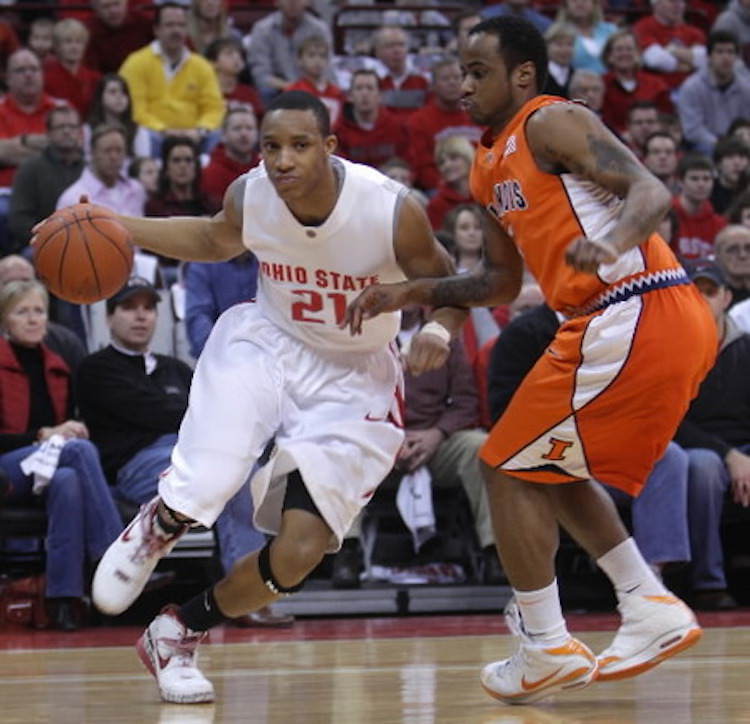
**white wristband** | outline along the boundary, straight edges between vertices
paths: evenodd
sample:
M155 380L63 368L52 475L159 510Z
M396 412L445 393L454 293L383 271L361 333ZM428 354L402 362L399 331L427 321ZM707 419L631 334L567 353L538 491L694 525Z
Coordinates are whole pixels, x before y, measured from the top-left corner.
M451 333L442 323L433 320L424 325L420 331L422 333L431 334L440 338L444 343L449 345L451 340Z

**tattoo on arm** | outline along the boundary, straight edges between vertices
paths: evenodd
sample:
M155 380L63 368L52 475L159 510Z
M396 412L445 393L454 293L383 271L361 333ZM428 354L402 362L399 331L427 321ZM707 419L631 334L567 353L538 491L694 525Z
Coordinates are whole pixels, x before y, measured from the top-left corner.
M484 268L477 274L465 274L437 279L431 289L427 303L436 307L445 306L460 306L467 307L485 304L490 304L497 291L497 279L492 279L498 275Z

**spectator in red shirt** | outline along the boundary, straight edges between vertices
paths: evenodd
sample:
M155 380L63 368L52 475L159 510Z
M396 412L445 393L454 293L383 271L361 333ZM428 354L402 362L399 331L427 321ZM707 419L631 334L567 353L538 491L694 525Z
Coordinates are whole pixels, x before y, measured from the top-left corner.
M626 132L624 137L629 146L639 159L643 158L645 151L645 143L647 138L660 129L659 111L652 101L637 101L628 109L627 116Z
M79 20L70 18L57 22L53 31L53 42L54 56L44 63L45 89L50 95L64 99L71 105L77 109L82 118L87 116L98 83L101 77L100 73L84 65L83 60L89 36L87 29Z
M257 117L262 117L265 109L260 95L255 88L240 81L240 77L247 64L242 43L236 39L231 37L215 40L205 51L205 57L213 66L216 73L221 91L228 108L238 105L247 105L251 106Z
M675 252L683 259L695 259L709 257L713 252L715 236L727 223L726 219L715 213L710 201L714 180L714 166L708 158L695 154L686 156L679 162L678 175L681 185L681 191L673 200L673 206L678 216L678 228Z
M437 230L441 228L446 214L457 205L464 203L471 203L472 199L469 188L469 175L475 152L474 146L465 138L458 136L453 136L439 141L436 148L435 157L441 180L436 193L430 200L427 207L427 213L433 229Z
M235 107L228 110L223 121L221 141L212 151L209 164L203 169L201 181L202 190L210 198L213 205L217 208L221 207L225 191L233 180L259 163L256 149L258 137L258 124L252 109L245 107Z
M373 45L376 58L381 62L385 70L385 75L381 77L380 84L384 106L393 112L403 117L407 116L422 107L426 103L429 87L427 79L411 69L408 56L409 40L408 33L400 26L383 25L374 34Z
M61 102L43 92L43 76L41 64L36 55L27 49L21 48L9 56L7 67L7 93L0 100L0 187L10 187L16 167L23 160L45 148L47 142L46 129L46 117L49 111Z
M673 195L679 192L679 184L677 179L678 153L677 145L673 137L666 131L656 131L647 138L644 146L645 152L643 160L644 165L666 186Z
M28 48L34 52L40 60L43 63L52 56L53 48L53 33L55 21L48 17L41 17L36 19L31 23L27 43Z
M625 132L627 121L627 112L634 102L644 100L651 101L663 112L672 112L673 108L667 84L658 76L641 69L641 59L635 35L629 30L620 30L609 37L604 47L603 58L609 71L604 75L605 92L602 118L607 125L619 135Z
M128 0L92 0L91 4L94 14L87 22L90 35L86 58L86 65L103 73L117 72L126 58L133 52L148 44L153 39L152 22L148 15L137 9L128 9Z
M349 94L349 103L345 107L335 132L338 138L340 155L353 161L377 167L381 165L394 156L408 158L408 139L406 129L402 120L381 106L378 77L374 70L360 69L353 72Z
M330 59L331 51L329 41L323 35L312 35L305 38L300 44L297 51L297 64L300 70L300 77L293 83L287 86L286 90L298 90L307 92L319 98L329 111L331 126L336 127L346 97L338 86L330 82Z
M684 15L686 4L685 0L652 0L652 15L642 18L633 27L633 31L643 52L644 65L650 70L659 74L671 89L676 89L689 74L693 72L702 64L706 57L705 32L684 22Z
M435 145L439 140L453 136L464 137L476 144L481 136L481 129L473 123L466 111L461 108L460 103L462 95L462 76L458 59L448 57L437 61L432 68L432 98L425 106L409 116L406 124L409 137L411 158L416 177L416 184L422 188L430 190L438 187L440 176L435 161Z

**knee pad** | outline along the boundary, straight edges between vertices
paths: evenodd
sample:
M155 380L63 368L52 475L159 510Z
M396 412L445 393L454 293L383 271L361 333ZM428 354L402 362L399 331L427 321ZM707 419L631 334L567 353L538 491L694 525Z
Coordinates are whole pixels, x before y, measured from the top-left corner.
M270 547L273 540L269 540L259 553L258 563L260 575L266 587L275 595L288 595L299 591L304 585L306 578L294 586L290 587L286 587L280 584L273 574L270 563Z

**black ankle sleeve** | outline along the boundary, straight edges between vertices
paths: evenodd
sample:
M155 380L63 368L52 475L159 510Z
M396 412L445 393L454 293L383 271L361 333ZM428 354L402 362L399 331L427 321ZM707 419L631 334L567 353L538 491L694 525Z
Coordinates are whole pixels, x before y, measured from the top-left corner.
M213 587L205 590L180 607L179 614L180 618L187 627L195 631L205 631L215 626L228 620L228 619L220 610L214 597Z

